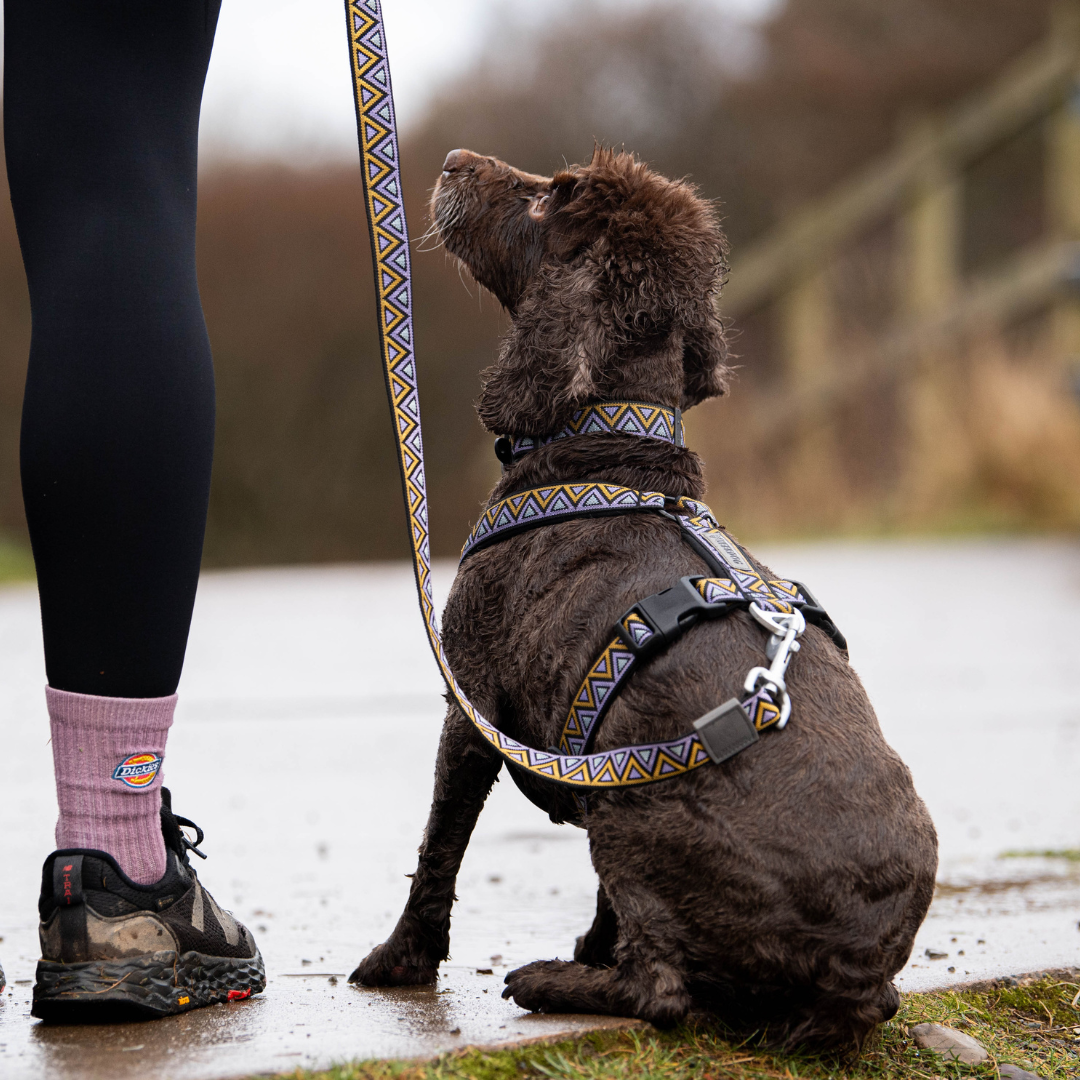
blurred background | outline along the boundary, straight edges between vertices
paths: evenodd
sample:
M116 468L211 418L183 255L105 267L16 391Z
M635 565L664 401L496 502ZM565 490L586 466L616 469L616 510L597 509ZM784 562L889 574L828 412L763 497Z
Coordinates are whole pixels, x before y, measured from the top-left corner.
M519 0L393 0L386 12L403 138L407 210L414 238L426 230L426 201L447 150L463 145L543 174L588 157L595 139L633 150L667 176L688 176L720 207L732 247L732 270L721 308L731 321L739 371L730 396L689 415L690 443L707 458L710 504L746 540L908 532L1076 530L1080 525L1080 115L1080 3L1070 0L558 0L540 6ZM217 448L205 562L225 566L397 558L407 554L392 436L380 370L341 5L331 0L225 0L203 110L198 249L200 283L219 381ZM417 333L436 556L456 553L497 473L497 463L471 406L504 324L500 310L438 250L415 249ZM6 575L28 572L18 470L18 424L30 329L26 288L7 197L0 208L0 559Z

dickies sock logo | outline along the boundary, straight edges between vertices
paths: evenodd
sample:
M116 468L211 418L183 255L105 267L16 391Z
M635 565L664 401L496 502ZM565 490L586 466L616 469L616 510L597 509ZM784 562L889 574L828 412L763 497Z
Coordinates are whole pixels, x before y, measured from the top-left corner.
M130 756L117 765L112 775L112 779L117 780L129 787L137 789L148 787L154 780L162 764L162 756L152 753L138 753Z

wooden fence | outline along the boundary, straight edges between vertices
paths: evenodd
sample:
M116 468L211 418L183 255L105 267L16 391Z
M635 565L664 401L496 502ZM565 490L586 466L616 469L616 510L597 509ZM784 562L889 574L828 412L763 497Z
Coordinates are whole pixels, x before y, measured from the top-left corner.
M996 82L942 115L909 123L894 149L823 198L794 215L749 250L737 252L720 308L738 327L767 322L777 371L790 409L805 409L810 398L830 398L868 370L900 369L931 349L954 346L957 340L1042 313L1055 355L1065 364L1080 368L1080 0L1057 0L1046 40L1007 68ZM1030 163L1042 183L1040 235L975 272L964 266L967 188L971 171L991 153L1025 133L1038 160ZM837 267L851 247L883 224L889 226L892 251L888 314L858 345L843 344L835 285Z

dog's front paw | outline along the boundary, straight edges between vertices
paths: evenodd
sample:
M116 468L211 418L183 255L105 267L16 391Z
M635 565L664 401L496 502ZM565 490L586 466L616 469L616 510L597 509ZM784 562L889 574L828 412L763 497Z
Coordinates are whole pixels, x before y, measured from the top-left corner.
M551 1008L551 989L553 985L566 970L577 965L565 961L554 960L550 961L536 961L508 973L504 980L506 985L501 997L505 999L512 998L519 1007L535 1012L556 1011L561 1010Z
M436 981L437 965L417 963L414 957L401 957L394 948L391 941L376 947L355 969L347 980L353 984L370 987L425 985Z
M392 938L385 943L376 947L356 968L349 977L349 983L371 987L426 985L434 983L437 976L438 962L432 963L424 957L397 949Z
M436 981L439 964L446 957L448 944L443 935L438 935L439 941L432 940L432 935L422 933L419 927L402 926L407 920L403 917L388 940L374 949L357 967L349 977L349 983L372 987L429 985Z

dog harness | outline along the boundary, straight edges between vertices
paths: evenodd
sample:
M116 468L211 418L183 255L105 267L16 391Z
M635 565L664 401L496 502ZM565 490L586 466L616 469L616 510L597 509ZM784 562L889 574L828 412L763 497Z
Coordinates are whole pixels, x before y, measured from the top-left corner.
M380 344L386 386L394 422L418 595L430 646L452 697L483 739L508 762L529 774L582 791L632 786L668 779L712 762L721 762L757 740L760 729L785 724L791 709L783 676L807 619L820 623L840 645L844 641L807 589L795 581L765 581L703 503L603 484L558 485L513 495L485 513L467 542L463 558L516 532L576 516L634 512L661 513L678 522L684 538L707 561L711 575L685 578L671 588L637 602L620 620L573 701L558 748L540 751L508 737L477 711L457 683L444 651L432 594L428 512L413 332L410 252L403 203L394 105L380 0L345 0L365 203L375 274ZM588 750L606 709L635 666L703 618L716 617L738 609L746 609L771 634L765 648L771 667L756 667L747 675L745 697L727 702L693 723L694 730L677 739L593 753ZM585 407L563 431L543 438L508 439L502 450L514 458L558 439L598 432L640 435L682 445L681 419L676 409L629 402L611 402Z
M802 583L784 579L767 580L756 570L744 550L722 529L707 506L700 501L601 483L557 484L516 493L487 508L462 550L462 560L497 542L530 529L577 518L641 512L657 513L679 524L683 538L708 565L711 575L682 577L676 585L634 603L613 626L611 638L594 661L573 698L557 749L561 755L584 755L592 770L603 770L624 782L649 782L682 773L710 761L721 762L757 741L759 731L786 725L791 709L784 676L807 621L822 627L842 650L847 643L813 594ZM732 699L694 722L694 731L679 739L593 754L590 749L604 717L633 670L703 620L722 617L736 610L747 610L770 634L765 650L771 666L753 668L746 676L743 699ZM605 402L587 406L575 414L567 429L575 434L608 433L658 437L643 424L618 424L614 418L626 415L648 419L673 410L641 403ZM530 440L504 436L496 440L496 454L503 458L507 444L515 448L514 460L555 439ZM599 415L612 422L586 428L585 418ZM681 446L681 438L665 440ZM667 427L673 437L677 423Z

